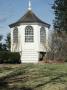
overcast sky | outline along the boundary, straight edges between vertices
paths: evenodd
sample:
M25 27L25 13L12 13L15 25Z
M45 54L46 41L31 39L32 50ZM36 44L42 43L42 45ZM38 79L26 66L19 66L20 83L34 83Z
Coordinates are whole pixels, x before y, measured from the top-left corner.
M7 34L8 33L10 32L10 29L8 25L16 21L20 18L27 12L28 8L28 1L30 0L0 0L0 36L1 34L5 37ZM53 22L52 22L54 18L53 11L51 8L52 5L54 0L31 0L32 2L32 11L41 19L47 23L52 25Z

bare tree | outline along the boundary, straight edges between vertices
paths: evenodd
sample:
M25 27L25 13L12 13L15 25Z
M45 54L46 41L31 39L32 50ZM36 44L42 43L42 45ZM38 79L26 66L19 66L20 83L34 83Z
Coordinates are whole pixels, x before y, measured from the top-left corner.
M52 42L51 47L50 58L53 60L60 60L60 61L64 60L64 62L67 58L67 36L65 31L59 32L54 31L53 35L52 36Z

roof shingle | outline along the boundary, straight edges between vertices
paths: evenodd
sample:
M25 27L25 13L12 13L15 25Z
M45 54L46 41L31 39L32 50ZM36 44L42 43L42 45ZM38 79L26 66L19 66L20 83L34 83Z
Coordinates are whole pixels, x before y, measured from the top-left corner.
M12 24L8 25L11 27L17 26L23 23L41 23L48 27L50 27L50 25L41 20L30 10L16 22Z

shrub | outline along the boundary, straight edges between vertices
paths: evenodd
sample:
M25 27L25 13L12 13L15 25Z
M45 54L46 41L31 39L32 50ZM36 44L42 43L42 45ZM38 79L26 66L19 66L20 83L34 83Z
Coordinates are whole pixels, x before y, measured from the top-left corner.
M66 57L65 62L67 62L67 58Z
M0 51L0 64L4 63L8 63L12 64L16 63L20 63L20 54L17 52L12 52L4 51Z

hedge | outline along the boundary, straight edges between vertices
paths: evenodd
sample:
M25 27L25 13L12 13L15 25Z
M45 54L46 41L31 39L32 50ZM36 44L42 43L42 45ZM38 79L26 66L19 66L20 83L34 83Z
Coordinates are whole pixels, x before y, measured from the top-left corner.
M17 52L12 52L4 51L0 51L0 64L6 63L13 64L17 63L21 63L20 58L20 54Z

